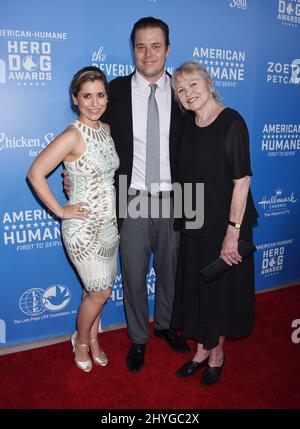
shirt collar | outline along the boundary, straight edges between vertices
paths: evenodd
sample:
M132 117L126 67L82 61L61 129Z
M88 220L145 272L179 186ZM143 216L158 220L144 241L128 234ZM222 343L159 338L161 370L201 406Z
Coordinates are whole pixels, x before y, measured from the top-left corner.
M139 89L144 91L149 88L149 82L136 70L133 77L136 85ZM167 75L165 71L164 72L160 78L156 82L157 86L163 91L165 91L167 87L169 81L169 77Z

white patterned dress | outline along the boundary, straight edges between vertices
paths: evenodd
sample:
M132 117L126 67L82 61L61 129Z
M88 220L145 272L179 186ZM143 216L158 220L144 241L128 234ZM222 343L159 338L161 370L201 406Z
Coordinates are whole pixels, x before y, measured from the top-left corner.
M119 160L112 138L100 121L98 130L91 128L77 120L73 124L79 131L84 139L86 148L83 154L73 162L64 162L70 180L72 184L72 190L69 200L69 204L76 204L80 202L87 202L90 213L88 218L84 220L76 219L67 219L62 221L62 235L67 252L79 275L87 291L102 291L112 287L117 271L117 254L119 239L116 217L116 208L114 180L114 174L119 165Z

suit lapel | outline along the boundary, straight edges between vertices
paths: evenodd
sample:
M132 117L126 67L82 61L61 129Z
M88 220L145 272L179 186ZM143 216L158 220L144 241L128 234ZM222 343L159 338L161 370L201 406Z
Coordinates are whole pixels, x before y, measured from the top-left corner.
M124 79L122 87L120 89L120 93L115 103L117 114L120 119L120 123L122 124L122 135L126 136L127 139L130 143L130 147L128 147L129 153L129 159L133 159L133 130L132 107L132 100L131 81L133 74L131 74Z
M170 158L170 162L174 157L177 146L177 143L180 135L180 131L182 122L182 115L180 111L180 107L175 99L172 89L171 113L170 128L169 142Z

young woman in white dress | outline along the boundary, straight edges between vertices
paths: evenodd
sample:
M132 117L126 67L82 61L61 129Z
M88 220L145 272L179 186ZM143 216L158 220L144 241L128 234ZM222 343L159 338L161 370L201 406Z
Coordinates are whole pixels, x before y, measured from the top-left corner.
M77 318L77 330L71 337L76 365L85 372L91 371L93 363L103 366L107 365L108 359L98 342L98 329L102 309L110 296L117 269L117 254L119 239L116 219L114 178L114 174L119 165L119 161L109 129L109 125L101 123L99 119L106 109L108 98L108 86L106 78L102 71L95 67L85 67L74 75L70 88L73 110L78 112L78 119L68 126L65 131L52 141L36 159L28 172L28 178L41 202L55 215L62 219L62 236L66 250L82 281L84 288L83 295ZM71 185L71 189L68 202L64 207L57 201L48 184L47 177L62 161L65 165Z

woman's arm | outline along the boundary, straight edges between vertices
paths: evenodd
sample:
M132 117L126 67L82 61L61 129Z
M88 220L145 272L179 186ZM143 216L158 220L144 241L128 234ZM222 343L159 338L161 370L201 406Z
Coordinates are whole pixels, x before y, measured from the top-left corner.
M75 217L79 219L85 219L87 216L87 211L83 206L87 205L87 203L81 203L74 205L61 206L53 194L50 188L46 177L69 155L76 151L77 148L80 143L76 130L68 129L50 143L47 147L35 160L28 173L28 178L36 193L39 198L47 208L57 216L65 219Z
M234 180L234 187L231 202L230 213L228 221L232 221L239 224L242 224L243 219L246 207L247 199L251 180L249 176L242 177L244 178ZM236 264L242 260L242 259L238 252L238 242L240 230L234 227L235 226L228 225L226 235L223 241L220 256L227 264L231 265Z

